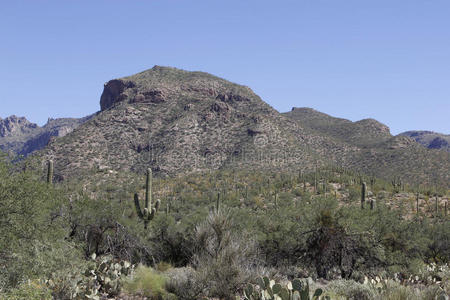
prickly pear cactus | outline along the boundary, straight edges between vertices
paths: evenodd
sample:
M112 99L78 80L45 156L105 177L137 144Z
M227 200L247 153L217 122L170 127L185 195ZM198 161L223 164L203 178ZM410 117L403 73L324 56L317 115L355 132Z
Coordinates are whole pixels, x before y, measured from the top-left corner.
M83 275L73 275L69 274L65 277L60 277L52 276L52 278L46 281L46 285L50 288L57 299L100 299L117 295L120 291L121 287L120 280L122 276L130 275L134 268L132 264L126 261L116 261L110 256L105 256L97 258L93 253L91 265L86 270Z
M266 277L259 277L256 285L249 284L244 290L244 299L249 300L311 300L328 299L327 295L321 298L323 292L320 288L315 290L312 296L310 295L309 284L307 280L303 281L299 279L295 279L291 282L289 282L284 286Z

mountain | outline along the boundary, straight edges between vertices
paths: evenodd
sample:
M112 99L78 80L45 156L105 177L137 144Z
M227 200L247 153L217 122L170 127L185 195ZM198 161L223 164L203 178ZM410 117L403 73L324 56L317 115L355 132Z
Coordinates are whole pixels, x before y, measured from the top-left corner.
M66 137L53 141L46 150L46 156L54 157L63 176L69 176L81 170L88 170L93 168L142 172L151 165L157 173L171 175L188 171L197 171L230 167L258 167L271 165L274 169L283 168L301 161L308 167L314 166L318 154L306 147L304 140L309 137L299 134L301 128L296 128L293 122L283 117L248 88L202 72L190 72L172 68L155 66L154 68L132 76L106 82L100 101L101 110L97 115Z
M329 116L310 109L295 109L288 113L281 114L266 103L248 87L233 83L204 72L191 72L169 67L157 66L132 76L112 80L106 83L100 99L100 111L68 135L51 141L37 156L54 159L61 178L76 176L92 171L115 173L122 171L143 172L150 165L158 176L175 175L182 173L222 168L284 170L312 170L316 166L333 164L384 177L400 176L412 182L449 182L450 158L448 153L426 149L408 137L392 137L387 126L371 119L354 122Z
M67 118L49 119L45 125L41 127L36 124L30 122L24 117L18 117L13 115L3 119L0 118L0 150L26 156L36 150L44 148L48 143L52 137L60 137L64 136L72 131L91 117L91 116L77 119L75 118Z
M450 135L447 135L430 131L408 131L398 134L400 135L409 137L413 139L419 143L430 149L441 149L450 152Z

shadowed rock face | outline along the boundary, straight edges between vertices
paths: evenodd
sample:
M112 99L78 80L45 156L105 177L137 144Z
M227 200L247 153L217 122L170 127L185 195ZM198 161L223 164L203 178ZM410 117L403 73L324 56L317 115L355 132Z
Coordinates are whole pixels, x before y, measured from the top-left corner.
M428 147L428 148L435 149L448 148L449 144L448 141L440 137L435 137L430 143Z
M124 90L135 87L132 82L117 79L109 81L105 84L103 93L102 93L100 101L101 111L105 110L111 107L118 102L123 101L127 99L127 94L124 94Z

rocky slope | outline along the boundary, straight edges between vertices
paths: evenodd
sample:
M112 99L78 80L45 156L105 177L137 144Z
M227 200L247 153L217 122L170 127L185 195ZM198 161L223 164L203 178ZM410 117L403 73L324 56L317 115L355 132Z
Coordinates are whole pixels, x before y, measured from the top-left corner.
M441 149L450 152L450 135L447 135L430 131L409 131L400 133L400 135L409 137L413 139L419 143L430 149Z
M319 134L328 136L359 147L369 147L386 141L392 137L389 128L385 125L373 119L365 119L355 122L344 119L333 117L310 108L297 108L295 107L289 112L284 113L285 116L296 121L302 126L309 128Z
M334 118L308 109L294 109L291 113L280 114L257 96L251 89L202 72L189 72L173 68L156 66L151 69L132 76L109 81L105 86L100 101L101 111L70 134L51 142L39 155L55 159L58 171L63 178L94 170L113 172L123 171L143 172L148 166L152 167L157 175L174 175L186 172L225 168L260 168L276 170L287 170L312 169L317 165L334 164L356 169L360 171L385 177L401 175L405 180L449 182L450 159L447 153L428 150L406 137L392 137L387 126L371 119L355 122Z
M36 124L29 122L26 118L13 115L3 119L0 118L0 150L26 156L34 151L44 148L48 143L52 137L60 137L64 136L72 131L91 117L91 116L79 119L73 118L67 118L49 119L45 125L41 127Z

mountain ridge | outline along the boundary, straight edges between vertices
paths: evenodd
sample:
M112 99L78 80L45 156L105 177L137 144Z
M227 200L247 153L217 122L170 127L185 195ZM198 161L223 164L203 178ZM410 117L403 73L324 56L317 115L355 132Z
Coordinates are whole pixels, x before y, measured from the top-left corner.
M0 150L7 152L11 152L20 155L26 156L37 150L44 148L52 138L65 136L75 129L93 116L91 115L81 118L49 118L47 122L42 127L29 121L24 117L19 117L15 115L12 115L4 119L0 118Z
M335 165L386 178L402 176L406 182L442 182L448 185L450 164L449 154L443 151L429 150L408 137L391 135L389 127L373 119L366 119L355 122L330 116L311 109L294 108L291 112L280 113L264 101L249 88L203 72L192 72L169 67L156 66L151 69L133 75L107 81L100 99L100 111L65 136L50 140L47 146L34 154L42 159L53 159L62 179L74 177L95 170L114 174L121 171L143 173L148 167L152 168L157 176L171 176L181 173L230 168L239 168L301 171L307 171L325 165Z

